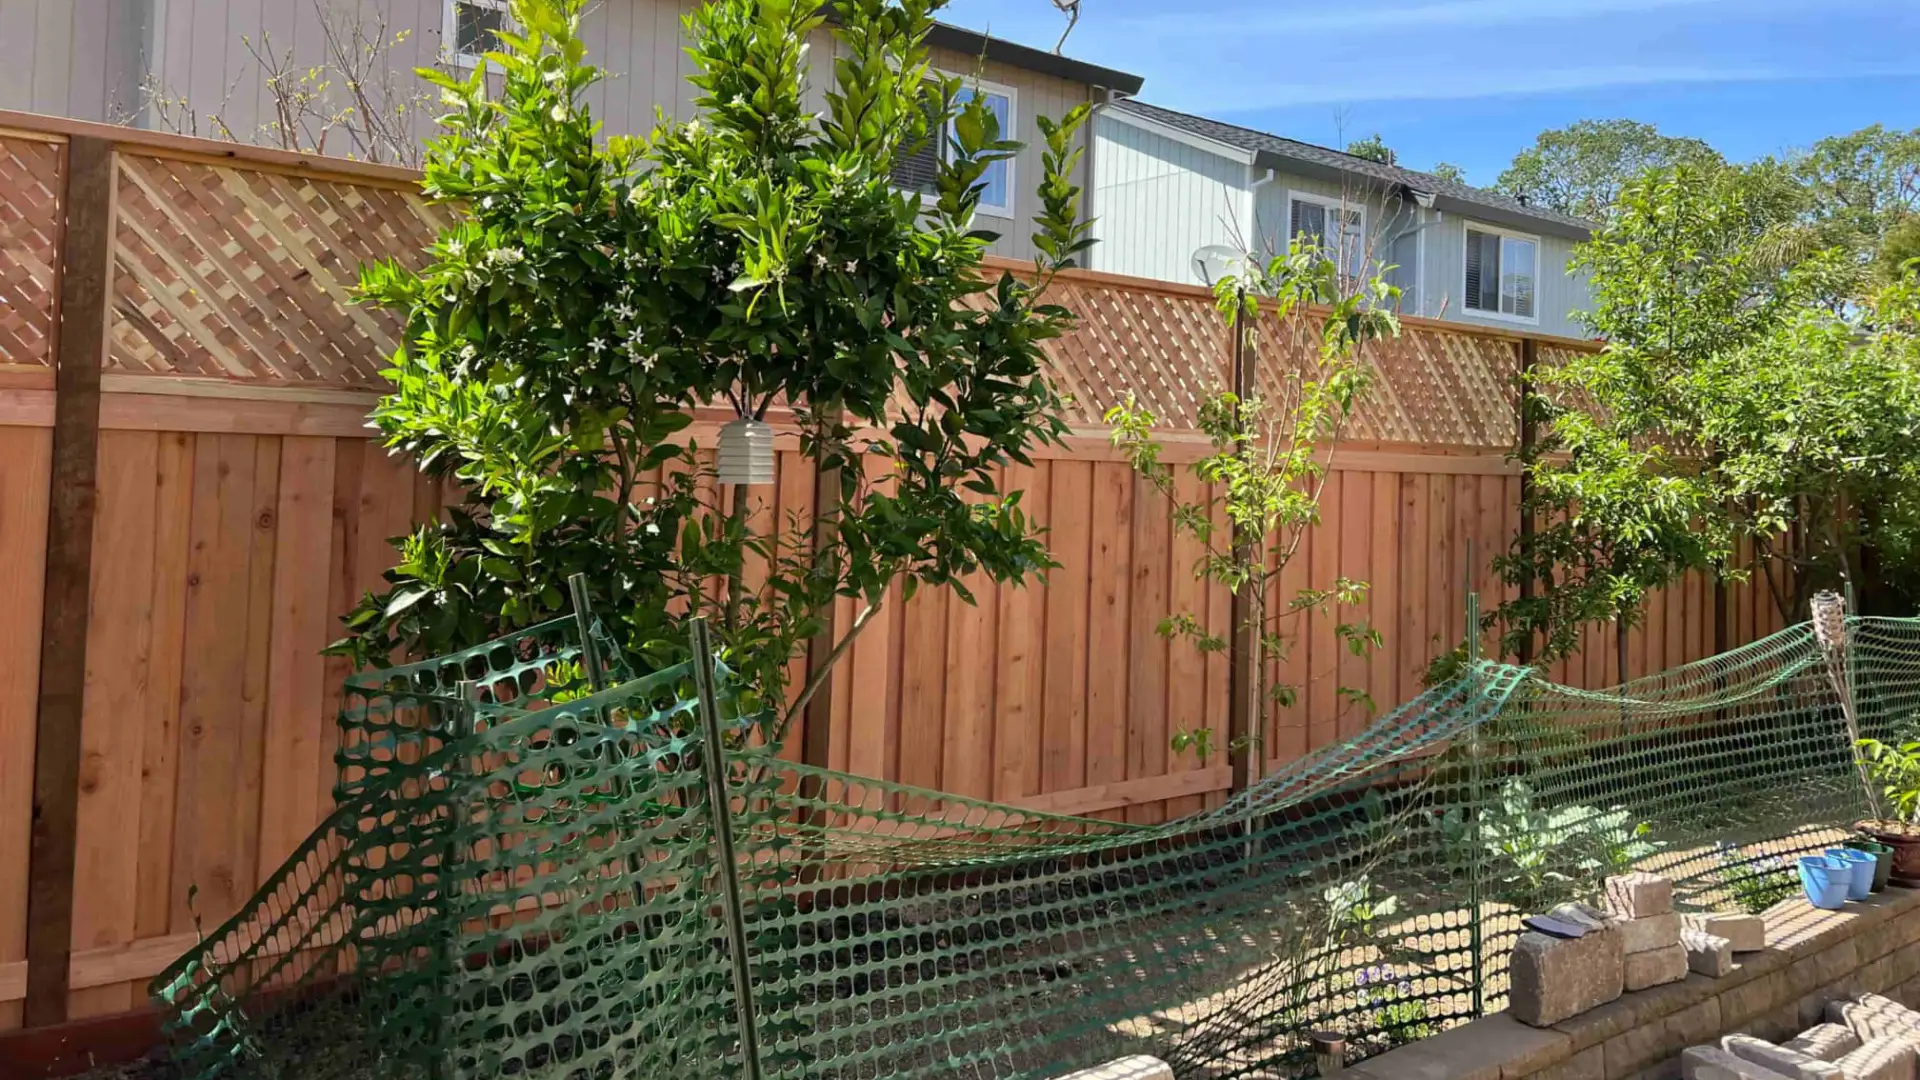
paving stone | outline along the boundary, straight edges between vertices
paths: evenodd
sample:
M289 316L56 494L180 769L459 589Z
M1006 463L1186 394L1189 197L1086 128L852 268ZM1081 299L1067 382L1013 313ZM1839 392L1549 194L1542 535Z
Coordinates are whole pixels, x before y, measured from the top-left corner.
M1672 881L1668 878L1643 872L1612 876L1606 880L1605 888L1608 910L1625 918L1636 919L1667 914L1672 911Z
M1735 1034L1726 1036L1720 1041L1722 1049L1746 1060L1773 1070L1794 1080L1847 1080L1841 1068L1834 1063L1792 1048L1780 1046L1748 1035Z
M1910 1038L1882 1038L1869 1039L1860 1047L1844 1055L1834 1063L1841 1071L1846 1080L1915 1080L1916 1072L1915 1044Z
M1881 1037L1897 1037L1920 1038L1920 1025L1908 1019L1912 1012L1880 995L1863 995L1863 1001L1831 1001L1826 1007L1826 1019L1832 1023L1843 1024L1864 1042Z
M1529 930L1519 936L1511 960L1509 1013L1519 1021L1537 1027L1550 1026L1618 998L1623 990L1624 964L1620 933L1616 925L1608 924L1578 939L1560 939Z
M1681 941L1681 922L1678 913L1670 912L1664 915L1619 920L1623 941L1623 952L1629 955L1673 946Z
M1687 1080L1792 1080L1777 1072L1716 1047L1706 1046L1693 1046L1682 1052L1681 1059L1682 1076Z
M1732 973L1734 966L1731 945L1728 939L1700 931L1688 929L1682 932L1681 942L1687 953L1689 968L1694 972L1714 978L1719 978Z
M1151 1056L1137 1055L1117 1059L1106 1064L1068 1074L1059 1080L1173 1080L1172 1069L1164 1062Z
M1623 956L1623 989L1631 992L1678 981L1685 978L1689 970L1689 957L1685 947L1677 943L1666 947Z
M1862 1040L1843 1024L1824 1023L1808 1029L1783 1045L1828 1061L1833 1061L1862 1046Z
M1761 916L1741 913L1692 913L1682 916L1685 927L1728 939L1734 952L1758 951L1765 948L1765 921Z

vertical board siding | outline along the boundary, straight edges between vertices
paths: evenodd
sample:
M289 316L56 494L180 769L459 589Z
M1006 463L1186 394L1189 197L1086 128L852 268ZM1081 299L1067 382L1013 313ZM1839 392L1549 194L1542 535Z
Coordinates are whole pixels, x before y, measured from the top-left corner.
M1204 245L1219 244L1240 247L1245 245L1248 166L1123 122L1104 111L1093 121L1095 184L1093 208L1099 241L1092 254L1092 265L1103 271L1192 284L1198 282L1192 264L1193 253Z

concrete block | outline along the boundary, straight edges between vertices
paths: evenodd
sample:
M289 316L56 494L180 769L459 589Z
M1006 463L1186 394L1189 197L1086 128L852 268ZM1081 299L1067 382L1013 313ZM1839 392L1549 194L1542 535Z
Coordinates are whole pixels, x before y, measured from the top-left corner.
M1833 1061L1861 1046L1863 1041L1843 1024L1824 1023L1808 1029L1783 1045L1824 1060Z
M1682 932L1681 942L1687 953L1689 967L1693 972L1715 978L1723 977L1733 970L1733 957L1731 945L1728 939L1689 929Z
M1751 1036L1736 1034L1725 1036L1721 1041L1721 1047L1731 1054L1775 1071L1794 1080L1847 1080L1840 1067L1833 1063L1801 1051L1777 1045Z
M1907 1018L1911 1011L1879 995L1862 995L1878 1001L1871 1003L1865 1000L1829 1002L1826 1008L1826 1021L1846 1026L1864 1043L1880 1037L1920 1038L1920 1025Z
M1519 936L1511 959L1509 1014L1523 1023L1537 1027L1550 1026L1620 997L1624 983L1624 958L1618 926L1609 923L1579 939L1560 939L1529 930Z
M1623 952L1629 955L1669 947L1679 943L1681 938L1681 921L1678 913L1670 912L1664 915L1620 920L1620 926L1623 938Z
M1916 1055L1914 1041L1904 1038L1883 1038L1869 1039L1860 1047L1844 1055L1834 1063L1841 1071L1846 1080L1916 1080Z
M1623 918L1636 919L1667 914L1672 911L1672 884L1669 878L1642 872L1609 877L1604 884L1608 909Z
M1692 913L1682 916L1685 927L1728 939L1735 953L1765 949L1765 922L1761 916L1741 913Z
M1689 973L1689 960L1686 948L1678 943L1666 947L1623 956L1623 984L1626 991L1637 991L1681 980Z
M1862 993L1855 999L1857 1003L1892 1017L1896 1017L1913 1027L1920 1028L1920 1012L1910 1008L1887 996L1874 993Z
M1059 1080L1174 1080L1171 1067L1153 1056L1137 1055L1117 1059L1106 1064L1074 1072L1059 1078Z
M1791 1080L1777 1072L1716 1047L1706 1046L1696 1046L1686 1049L1681 1056L1681 1071L1685 1080Z

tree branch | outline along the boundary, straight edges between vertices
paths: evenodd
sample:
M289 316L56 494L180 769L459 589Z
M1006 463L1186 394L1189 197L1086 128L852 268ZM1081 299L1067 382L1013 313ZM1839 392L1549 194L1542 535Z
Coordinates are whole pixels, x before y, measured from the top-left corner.
M794 719L803 712L812 698L831 675L834 667L879 610L884 600L884 593L881 598L869 603L856 616L847 633L833 648L822 663L810 676L796 700L790 705L776 726L772 741L779 742L783 740Z

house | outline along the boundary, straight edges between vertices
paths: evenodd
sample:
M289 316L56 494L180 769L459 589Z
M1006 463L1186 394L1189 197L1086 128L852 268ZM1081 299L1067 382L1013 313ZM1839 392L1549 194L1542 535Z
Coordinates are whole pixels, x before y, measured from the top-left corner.
M411 74L417 66L469 69L481 63L491 34L507 17L508 0L0 0L0 108L165 129L194 125L188 133L282 146L268 65L295 74L332 62L332 95L344 93L339 44L352 56L375 50L368 78L390 111L406 105L404 124L415 143L433 132L434 99ZM928 36L935 67L968 79L1025 147L1014 159L990 167L978 225L1000 234L993 253L1029 259L1043 139L1034 117L1062 115L1074 106L1138 93L1141 77L952 26L940 25ZM587 9L582 31L591 60L609 75L589 92L588 103L608 134L641 134L653 126L656 107L677 121L692 118L695 92L682 19L699 0L598 0ZM904 188L925 184L937 149L930 145L920 159L901 162L895 173ZM345 129L335 129L322 152L358 156ZM810 47L812 56L832 58L836 43L823 31ZM808 91L824 107L827 68L823 62ZM1091 157L1083 154L1079 180L1090 193ZM297 148L312 150L315 123Z
M1093 264L1100 271L1195 283L1194 252L1210 244L1261 253L1284 250L1289 239L1304 233L1338 254L1344 270L1381 266L1402 290L1402 313L1572 337L1588 336L1570 315L1588 302L1585 278L1567 269L1574 245L1590 237L1590 223L1484 189L1135 100L1123 100L1101 110L1095 121L1094 202L1099 208Z

